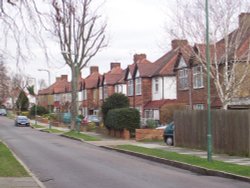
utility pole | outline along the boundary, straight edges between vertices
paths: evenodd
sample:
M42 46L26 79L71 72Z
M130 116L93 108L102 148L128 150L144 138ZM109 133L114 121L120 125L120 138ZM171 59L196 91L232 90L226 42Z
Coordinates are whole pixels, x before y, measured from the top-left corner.
M206 55L207 73L207 159L210 163L212 160L212 143L211 118L211 111L210 88L210 53L209 36L209 17L208 4L208 0L205 0L205 4L206 30Z

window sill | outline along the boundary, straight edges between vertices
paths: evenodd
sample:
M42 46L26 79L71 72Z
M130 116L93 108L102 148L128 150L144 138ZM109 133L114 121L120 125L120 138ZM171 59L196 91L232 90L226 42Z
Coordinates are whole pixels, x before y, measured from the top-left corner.
M196 90L197 89L204 89L204 86L200 87L194 87L192 88Z

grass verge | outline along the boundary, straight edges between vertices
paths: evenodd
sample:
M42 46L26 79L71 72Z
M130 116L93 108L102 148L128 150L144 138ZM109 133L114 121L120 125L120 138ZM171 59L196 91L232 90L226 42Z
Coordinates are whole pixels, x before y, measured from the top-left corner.
M63 131L56 129L44 129L41 131L45 132L58 134L62 134L66 132L64 131Z
M85 134L79 133L76 131L70 131L63 134L64 135L70 137L76 138L78 139L82 139L86 141L100 141L101 139L91 136Z
M1 142L0 143L0 177L29 177L29 175L22 165L20 164L12 154L8 148L7 149L6 145Z
M195 156L183 154L180 154L175 152L171 152L160 149L153 149L130 145L118 145L120 146L116 146L116 148L130 151L148 155L166 159L185 163L196 166L203 167L208 169L221 171L234 174L237 175L243 176L250 177L250 166L246 166L228 163L220 161L215 160L211 162L209 162L205 159Z
M34 128L45 128L43 129L47 128L44 126L42 126L38 124L32 124L31 126Z

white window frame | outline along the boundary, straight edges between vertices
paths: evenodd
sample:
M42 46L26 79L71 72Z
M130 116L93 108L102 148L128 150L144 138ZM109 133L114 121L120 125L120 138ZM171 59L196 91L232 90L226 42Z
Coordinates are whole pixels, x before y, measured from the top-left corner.
M141 95L142 91L141 93L142 87L141 88L142 85L142 79L140 78L136 78L135 81L135 91L136 95Z
M87 90L85 89L81 92L83 92L83 100L87 100Z
M133 96L134 90L134 85L133 80L128 80L128 96Z
M106 84L103 88L103 93L104 99L108 98L108 86Z
M144 113L146 119L153 119L154 117L154 110L150 109L151 110L145 110Z
M179 89L182 90L188 89L189 82L188 77L188 70L189 69L185 68L178 71L179 78L178 76L179 85Z
M204 87L203 78L203 71L202 66L196 66L194 67L193 68L193 88L196 89L202 88Z
M99 100L102 100L103 98L103 87L99 87Z
M155 78L154 81L154 93L157 94L159 93L159 78Z
M194 110L204 110L205 109L204 104L194 104L193 107Z

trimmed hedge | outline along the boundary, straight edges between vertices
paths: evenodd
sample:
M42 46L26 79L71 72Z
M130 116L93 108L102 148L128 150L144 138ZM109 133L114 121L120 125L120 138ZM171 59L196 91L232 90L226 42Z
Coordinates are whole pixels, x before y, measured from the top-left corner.
M41 106L37 106L37 110L36 107L36 105L33 105L30 110L30 114L31 116L35 116L35 112L37 115L43 116L42 115L50 113L49 112L45 107Z
M109 111L105 120L105 124L107 128L117 130L121 130L126 129L130 131L131 132L135 132L135 128L136 129L140 127L140 115L138 110L137 109L125 108L119 108L121 109L117 109L109 110Z
M125 108L129 108L129 101L128 97L123 94L119 93L114 93L114 94L107 98L104 102L102 106L102 111L104 123L105 123L105 120L109 111L109 110L116 109Z

